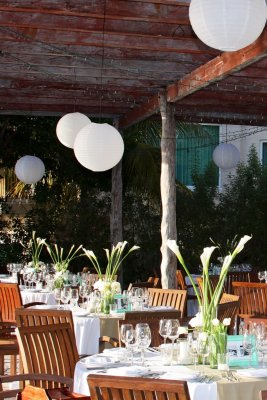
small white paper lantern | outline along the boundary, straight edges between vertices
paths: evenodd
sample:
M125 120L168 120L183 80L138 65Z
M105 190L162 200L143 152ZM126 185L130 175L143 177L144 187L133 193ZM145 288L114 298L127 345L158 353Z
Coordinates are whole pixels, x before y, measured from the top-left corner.
M122 158L124 150L124 142L119 132L112 126L106 123L100 124L96 123L92 123L81 129L76 137L74 145L74 152L77 159L84 167L93 171L104 171L113 168Z
M214 149L213 154L213 160L214 162L219 168L224 169L230 169L236 167L240 159L240 153L239 151L233 144L229 143L221 143Z
M189 8L189 17L193 30L202 42L213 48L223 51L235 51L243 48L254 42L261 34L265 26L267 15L267 9L265 0L191 0Z
M70 148L74 148L74 142L77 135L80 130L91 122L87 116L83 114L78 112L73 112L75 113L70 113L65 115L58 121L56 129L56 133L59 140L63 145Z
M44 164L40 158L33 156L32 156L27 155L22 157L16 162L15 169L15 173L18 179L26 184L33 184L40 180L43 176L45 172L45 168Z

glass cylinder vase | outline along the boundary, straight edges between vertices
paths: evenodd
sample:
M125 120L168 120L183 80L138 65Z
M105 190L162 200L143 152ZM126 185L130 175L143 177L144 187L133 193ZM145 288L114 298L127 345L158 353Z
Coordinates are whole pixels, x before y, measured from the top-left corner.
M218 354L224 354L226 353L227 343L227 334L223 332L224 333L212 333L210 336L210 353L209 360L211 369L212 368L217 368L217 358Z

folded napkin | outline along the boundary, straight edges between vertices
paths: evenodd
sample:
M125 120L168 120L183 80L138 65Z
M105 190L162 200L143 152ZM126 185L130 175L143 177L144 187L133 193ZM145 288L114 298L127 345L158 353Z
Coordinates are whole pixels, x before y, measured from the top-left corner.
M165 366L161 369L163 373L162 378L167 379L186 380L186 381L195 380L199 378L199 372L193 370L189 368L182 366Z
M267 377L267 369L258 369L250 368L248 369L239 369L235 372L239 375L246 377L259 377L257 378L263 377Z

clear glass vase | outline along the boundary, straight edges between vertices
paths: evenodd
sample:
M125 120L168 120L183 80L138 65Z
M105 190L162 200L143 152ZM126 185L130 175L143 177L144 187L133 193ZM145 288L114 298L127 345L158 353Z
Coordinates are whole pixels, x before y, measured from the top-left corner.
M217 368L217 358L218 354L224 354L226 353L227 343L227 335L224 331L223 333L212 333L210 336L210 354L209 359L210 367L213 368Z

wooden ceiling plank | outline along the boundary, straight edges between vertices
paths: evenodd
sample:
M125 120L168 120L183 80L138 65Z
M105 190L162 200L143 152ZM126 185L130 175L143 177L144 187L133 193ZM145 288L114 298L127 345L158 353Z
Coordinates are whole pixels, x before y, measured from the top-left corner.
M229 52L223 53L219 56L198 68L177 82L171 85L167 89L167 98L169 102L175 102L205 87L223 79L230 74L239 70L265 57L267 53L267 27L258 40L246 48L236 52L231 53ZM125 115L120 122L120 127L123 128L127 127L135 123L152 115L145 106L142 114L142 105L140 109L134 110L129 113L129 115ZM157 98L155 95L154 100L150 99L151 104L157 104ZM155 107L153 112L157 112L159 108Z

